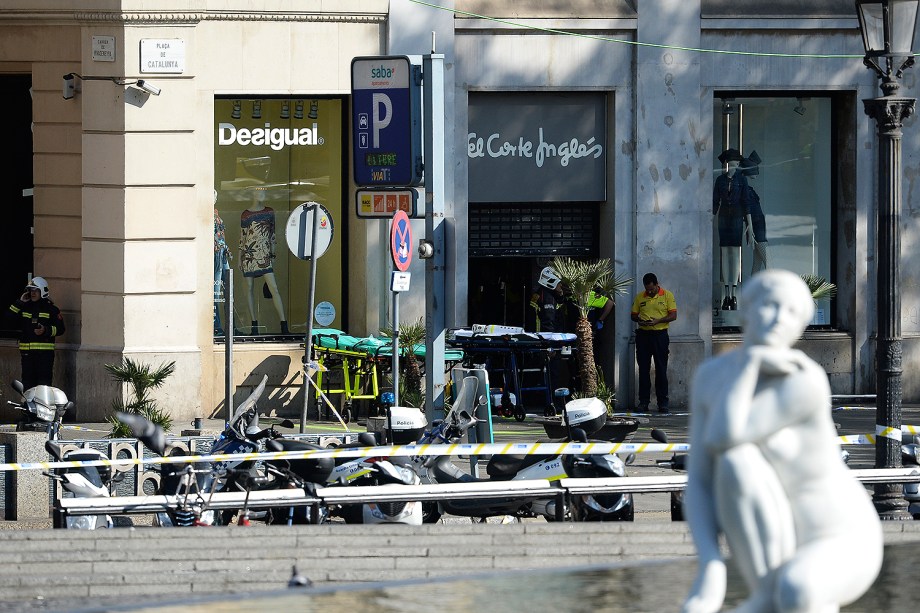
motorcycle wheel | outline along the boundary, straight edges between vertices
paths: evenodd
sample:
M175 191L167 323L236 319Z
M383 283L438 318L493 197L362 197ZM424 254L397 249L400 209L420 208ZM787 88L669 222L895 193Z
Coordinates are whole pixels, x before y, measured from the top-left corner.
M437 523L441 520L442 514L439 505L435 502L422 502L422 522L425 524L432 524Z
M614 514L610 519L612 521L620 521L633 522L635 509L634 508L634 504L630 504Z
M558 414L557 413L555 406L552 405L548 405L544 410L544 417L554 417Z
M363 524L363 510L362 505L358 504L354 505L345 505L341 506L338 515L344 519L346 524Z
M514 408L514 416L515 420L519 422L523 422L526 418L526 412L522 404Z
M671 497L671 521L684 521L684 516L683 511L682 504L680 499L673 495Z

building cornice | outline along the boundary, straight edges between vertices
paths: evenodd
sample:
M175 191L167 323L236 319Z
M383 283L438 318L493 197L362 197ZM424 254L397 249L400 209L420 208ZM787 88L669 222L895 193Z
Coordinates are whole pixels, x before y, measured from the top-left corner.
M337 12L232 12L218 11L196 12L169 12L141 11L135 12L113 11L8 10L0 12L0 23L7 22L26 24L64 24L68 23L81 25L104 24L139 25L195 25L203 21L254 22L382 23L387 19L387 13Z

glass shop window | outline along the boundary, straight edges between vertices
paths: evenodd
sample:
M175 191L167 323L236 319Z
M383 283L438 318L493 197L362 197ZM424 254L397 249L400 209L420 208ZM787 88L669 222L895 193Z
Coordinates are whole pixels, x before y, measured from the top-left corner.
M214 273L214 336L224 336L224 303L229 297L222 282L222 270L231 269L233 277L234 336L250 337L254 340L285 340L286 336L302 338L306 332L309 273L309 262L298 259L288 248L286 233L290 213L304 202L316 202L326 208L333 220L333 239L324 255L317 259L315 304L324 303L324 315L335 313L329 326L343 328L343 232L345 219L343 200L345 175L343 129L344 99L302 98L215 98Z
M741 312L745 307L739 296L742 283L753 274L765 268L784 268L801 275L815 275L832 283L832 219L831 212L832 160L832 106L830 97L788 97L716 98L714 102L713 203L713 274L712 301L713 325L716 330L741 326ZM818 300L813 326L831 325L830 299Z

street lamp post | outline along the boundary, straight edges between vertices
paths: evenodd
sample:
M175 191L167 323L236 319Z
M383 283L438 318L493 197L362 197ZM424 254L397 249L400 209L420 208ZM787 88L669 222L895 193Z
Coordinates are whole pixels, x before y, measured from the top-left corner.
M876 468L897 468L901 465L902 369L900 270L901 153L902 124L914 111L916 99L897 96L903 71L914 64L912 49L919 0L855 0L866 54L863 62L877 73L883 96L864 100L865 113L876 120L878 132L878 165L876 295L877 309L876 376L877 396L876 419ZM903 495L903 486L899 484L877 484L874 491L873 502L882 519L911 519Z

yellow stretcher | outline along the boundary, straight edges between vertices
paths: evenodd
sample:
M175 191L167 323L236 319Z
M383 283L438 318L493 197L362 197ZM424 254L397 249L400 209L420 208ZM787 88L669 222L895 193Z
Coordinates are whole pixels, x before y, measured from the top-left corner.
M378 366L386 373L392 365L392 344L390 339L380 339L372 336L363 338L354 337L340 330L329 328L313 329L313 355L320 368L316 375L316 399L322 394L343 394L341 416L347 423L353 416L353 400L367 400L376 401L379 397L379 385ZM445 361L452 364L462 360L464 352L448 348L445 352ZM413 347L416 356L422 359L426 356L424 343ZM341 375L340 387L333 387L332 377L327 376L333 373Z

